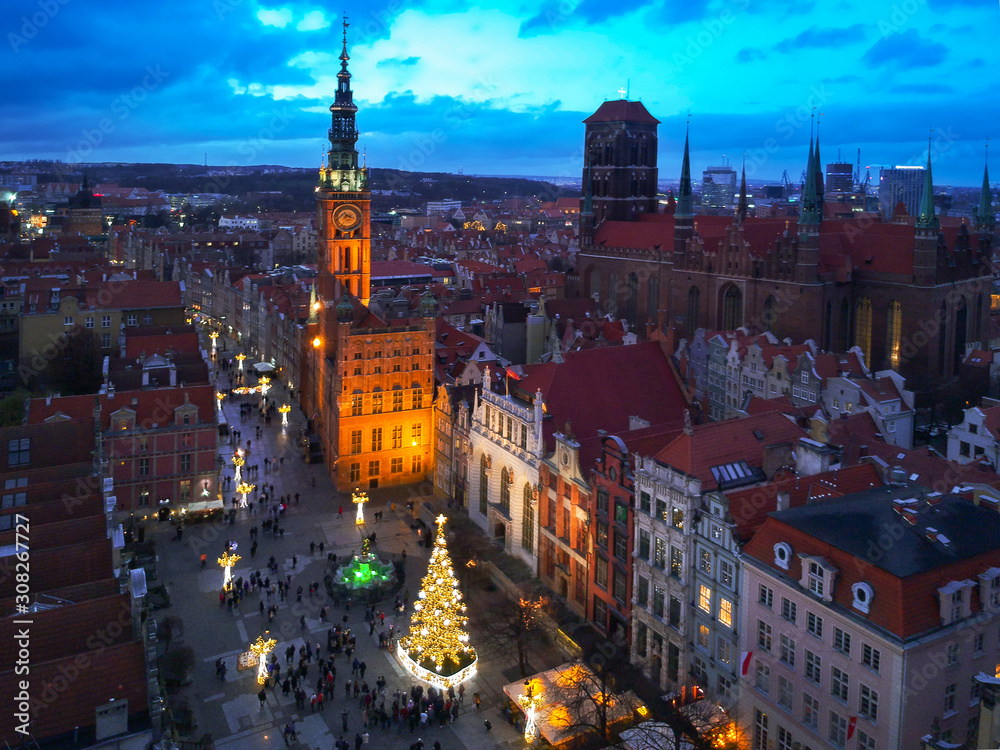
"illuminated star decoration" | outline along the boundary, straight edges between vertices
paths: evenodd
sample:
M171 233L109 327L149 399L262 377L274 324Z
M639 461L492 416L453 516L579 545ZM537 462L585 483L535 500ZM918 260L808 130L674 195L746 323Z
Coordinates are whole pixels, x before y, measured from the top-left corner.
M261 685L265 684L267 679L266 656L271 653L276 645L276 640L259 636L256 642L250 645L250 651L256 655L258 660L257 683Z
M240 503L240 507L247 507L247 495L254 490L256 486L255 484L249 484L245 482L240 482L236 488L237 493L242 494L242 498Z
M235 467L234 481L238 485L242 483L242 468L245 464L244 454L242 449L238 449L231 459Z
M284 404L278 407L278 409L282 416L282 426L288 426L288 414L291 410L291 406L288 404Z
M232 576L231 572L232 568L242 557L238 555L232 554L227 550L217 561L224 569L223 590L229 591L232 587Z

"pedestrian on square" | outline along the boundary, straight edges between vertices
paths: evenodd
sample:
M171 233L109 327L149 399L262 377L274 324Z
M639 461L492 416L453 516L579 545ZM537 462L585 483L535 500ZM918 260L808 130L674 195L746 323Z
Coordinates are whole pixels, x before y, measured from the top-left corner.
M260 709L263 710L267 697L266 690L262 687L258 694L258 698L260 702Z
M343 731L347 733L348 727L348 721L349 713L347 708L344 708L341 715Z
M473 700L475 708L475 710L479 711L481 707L481 700L479 692L474 692L473 696Z

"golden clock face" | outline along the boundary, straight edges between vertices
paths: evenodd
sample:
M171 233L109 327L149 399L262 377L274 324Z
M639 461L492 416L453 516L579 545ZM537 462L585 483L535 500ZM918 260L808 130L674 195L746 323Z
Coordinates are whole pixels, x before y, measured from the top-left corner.
M350 231L356 228L360 225L362 218L362 214L360 209L353 205L348 204L337 207L334 211L332 217L334 226L341 231Z

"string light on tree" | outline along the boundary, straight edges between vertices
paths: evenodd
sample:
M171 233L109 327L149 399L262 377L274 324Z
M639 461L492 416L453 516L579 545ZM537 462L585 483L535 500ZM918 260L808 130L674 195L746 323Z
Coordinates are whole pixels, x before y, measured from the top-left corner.
M241 559L241 555L231 554L227 549L222 557L218 558L218 563L222 566L224 571L223 590L228 591L232 588L232 567Z
M245 464L244 454L242 449L238 449L232 457L232 462L235 468L234 480L237 485L242 484L242 468Z
M249 484L245 482L240 482L235 490L243 496L240 503L240 507L247 507L248 503L247 496L256 488L256 484Z
M291 406L288 404L283 404L277 408L282 417L282 426L288 426L288 414L291 410Z
M276 639L266 638L259 636L255 643L250 645L250 651L257 656L258 662L257 683L261 685L265 684L267 680L267 670L266 659L267 655L271 653L276 645Z
M427 573L421 584L411 621L409 634L398 642L397 655L405 668L414 676L442 689L456 685L475 675L477 662L476 651L468 642L466 609L447 549L444 531L445 516L441 515L436 519L438 529Z
M364 506L369 500L367 494L356 489L352 494L352 501L357 505L356 518L356 525L362 525L365 523L364 514Z

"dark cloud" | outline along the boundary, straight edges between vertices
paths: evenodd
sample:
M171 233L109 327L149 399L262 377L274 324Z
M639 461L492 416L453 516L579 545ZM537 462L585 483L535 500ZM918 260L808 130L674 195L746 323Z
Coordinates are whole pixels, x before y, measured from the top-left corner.
M419 61L421 57L414 56L404 58L394 58L384 59L377 62L376 68L407 66L415 66Z
M536 14L521 24L518 36L525 37L556 33L561 29L574 23L592 25L653 5L652 0L622 0L612 3L601 0L583 0L573 8L571 0L546 0ZM691 4L703 7L707 4L707 0L694 0ZM671 0L667 0L666 5L672 5Z
M948 50L944 44L922 38L916 28L907 30L884 37L874 44L864 55L862 59L869 67L894 66L903 69L909 69L921 67L932 67L941 63L946 59Z
M774 46L774 50L780 53L786 53L802 49L837 48L860 41L864 39L866 26L862 24L856 24L845 28L811 28L807 29L795 37L783 40Z
M757 48L743 48L737 52L736 57L737 61L741 63L749 63L765 59L767 55L763 49Z
M944 84L924 83L913 83L909 84L899 84L889 89L889 93L898 94L953 94L955 91L951 85Z

